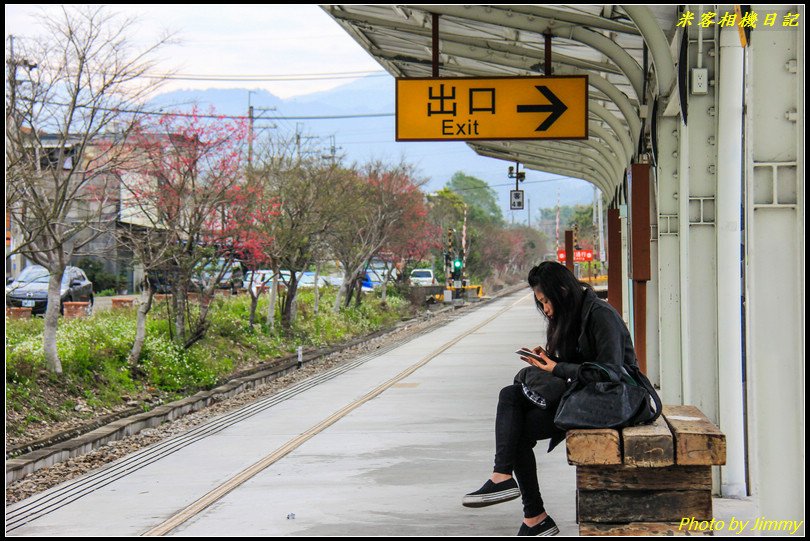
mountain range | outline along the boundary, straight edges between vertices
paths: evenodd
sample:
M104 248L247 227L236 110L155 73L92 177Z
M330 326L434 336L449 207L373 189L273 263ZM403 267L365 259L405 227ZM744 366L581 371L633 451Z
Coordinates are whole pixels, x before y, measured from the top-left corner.
M415 165L421 177L429 179L423 190L430 192L441 189L455 172L460 171L485 181L496 191L505 219L524 224L528 217L527 211L509 211L509 190L514 189L514 181L507 178L507 169L512 163L480 156L462 142L417 142L399 143L394 140L395 106L394 79L387 75L371 75L329 90L283 99L263 90L234 89L179 90L157 95L149 104L150 108L184 110L195 104L204 111L213 106L217 113L227 115L247 115L249 101L254 108L255 128L285 136L300 133L310 148L318 149L325 155L330 155L335 144L335 154L344 156L347 162L361 163L374 159L395 163L402 159ZM521 186L532 209L532 222L537 221L539 209L554 207L559 199L560 205L589 204L594 200L593 186L582 180L565 178L527 169L526 179ZM327 118L337 116L350 118Z

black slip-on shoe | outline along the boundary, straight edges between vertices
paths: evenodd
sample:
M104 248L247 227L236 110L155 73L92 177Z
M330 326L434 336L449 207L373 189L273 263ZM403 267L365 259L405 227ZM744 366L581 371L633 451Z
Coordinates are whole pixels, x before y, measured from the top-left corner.
M513 477L507 480L497 484L489 480L478 490L464 496L462 504L467 507L483 507L515 499L521 496L520 490Z
M548 517L538 524L532 527L528 526L523 522L517 535L520 536L550 536L559 534L559 530L553 519L549 515Z

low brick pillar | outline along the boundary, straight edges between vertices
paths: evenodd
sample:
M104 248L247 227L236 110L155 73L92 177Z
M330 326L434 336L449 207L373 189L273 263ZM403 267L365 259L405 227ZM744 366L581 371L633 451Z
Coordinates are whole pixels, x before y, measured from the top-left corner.
M136 299L125 297L114 297L111 299L112 303L112 309L123 309L132 308L134 305L134 300Z
M6 316L12 319L30 319L32 316L32 307L6 307Z
M157 303L168 302L171 300L172 296L171 294L155 294L154 297L154 301Z
M68 319L86 317L89 304L89 302L63 302L64 310L64 317Z

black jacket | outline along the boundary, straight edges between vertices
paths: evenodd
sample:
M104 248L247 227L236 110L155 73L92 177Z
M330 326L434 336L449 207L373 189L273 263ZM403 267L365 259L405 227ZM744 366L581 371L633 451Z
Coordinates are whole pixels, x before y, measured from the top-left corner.
M575 378L580 365L585 362L593 362L620 367L624 364L638 365L630 333L618 312L607 302L598 298L593 290L585 289L581 315L581 329L576 348L576 358L558 361L553 371L553 375L566 381ZM561 431L550 440L549 452L565 438L565 432Z
M581 329L576 348L576 358L561 360L554 368L553 374L565 380L571 379L575 377L580 364L584 362L592 362L620 367L624 364L637 365L637 361L631 337L628 329L618 312L608 303L600 298L591 289L586 289L581 312Z

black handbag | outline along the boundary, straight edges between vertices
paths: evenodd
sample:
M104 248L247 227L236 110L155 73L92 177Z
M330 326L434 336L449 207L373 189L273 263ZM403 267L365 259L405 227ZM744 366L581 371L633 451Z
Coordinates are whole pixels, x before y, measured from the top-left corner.
M649 424L655 421L661 413L662 405L660 398L645 375L635 366L625 364L619 369L611 365L586 362L581 365L576 376L562 397L554 418L555 425L562 430L597 428L608 428L615 429L642 424ZM654 410L651 404L651 399L654 403Z

